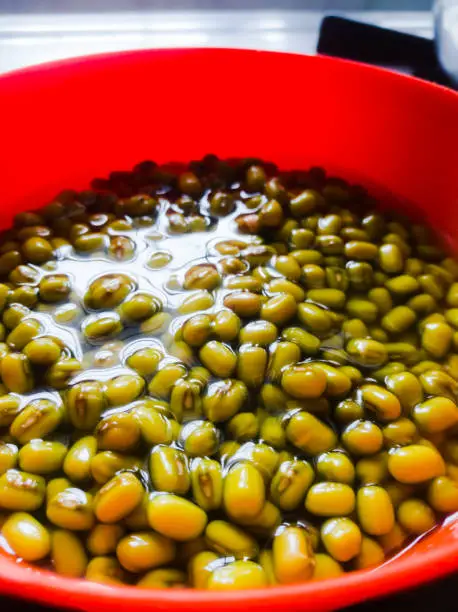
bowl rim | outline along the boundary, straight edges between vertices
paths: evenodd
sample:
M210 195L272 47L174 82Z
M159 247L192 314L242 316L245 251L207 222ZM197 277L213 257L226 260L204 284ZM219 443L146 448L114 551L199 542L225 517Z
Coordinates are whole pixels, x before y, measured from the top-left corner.
M458 569L458 523L453 538L445 545L430 549L417 557L394 558L379 568L353 571L338 577L292 585L279 585L266 588L224 592L224 609L234 608L241 604L255 610L265 609L266 605L277 606L280 610L289 608L300 609L299 601L307 601L307 610L332 610L367 599L383 596L440 578ZM53 572L15 563L14 558L1 554L0 559L0 593L59 606L84 610L104 610L109 605L124 604L144 610L154 609L157 604L161 610L178 605L183 610L201 610L210 612L221 605L222 595L221 591L209 591L193 589L139 589L134 586L105 585L81 579L63 577Z
M192 589L140 589L129 586L104 585L80 579L67 578L51 572L17 562L10 555L0 554L0 593L59 606L83 609L106 609L107 605L137 606L143 611L158 606L161 610L178 605L185 610L211 611L218 606L228 609L243 604L257 610L265 609L267 605L281 609L298 608L329 610L370 598L385 595L441 577L458 569L458 520L456 526L448 525L450 536L444 544L427 546L419 556L394 557L379 568L351 572L340 577L293 585L281 585L264 589L228 592L208 591ZM338 58L272 51L210 47L204 48L189 48L128 50L74 57L20 68L0 75L0 90L4 82L39 77L44 71L59 74L68 69L72 71L125 61L153 60L158 55L180 55L221 53L250 56L262 54L266 57L277 55L299 57L306 63L341 65L342 69L358 71L363 79L366 74L378 73L379 78L400 83L405 87L414 87L430 95L436 95L458 106L458 93L443 86L381 68Z
M377 73L387 79L394 81L408 83L424 90L434 91L438 94L456 100L458 99L458 91L444 85L412 75L396 72L392 69L338 57L318 53L314 55L292 52L258 49L213 46L209 47L197 47L185 47L136 49L77 55L69 57L37 63L9 70L0 74L0 83L11 78L36 75L44 71L54 71L63 68L80 67L119 60L132 60L160 55L183 55L219 53L231 55L260 56L278 56L300 58L306 62L346 66L350 69L360 71L368 74Z

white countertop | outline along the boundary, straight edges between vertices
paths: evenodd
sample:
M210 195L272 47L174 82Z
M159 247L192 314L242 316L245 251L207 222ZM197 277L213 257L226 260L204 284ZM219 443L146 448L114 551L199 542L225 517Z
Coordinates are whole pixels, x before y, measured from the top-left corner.
M313 54L316 48L319 28L324 13L319 11L301 11L258 10L254 11L187 11L173 12L157 11L78 14L0 15L0 73L33 64L74 56L111 51L144 48L197 47L238 47L285 51ZM431 12L389 12L367 11L339 13L346 16L382 26L428 37L433 36L433 22Z

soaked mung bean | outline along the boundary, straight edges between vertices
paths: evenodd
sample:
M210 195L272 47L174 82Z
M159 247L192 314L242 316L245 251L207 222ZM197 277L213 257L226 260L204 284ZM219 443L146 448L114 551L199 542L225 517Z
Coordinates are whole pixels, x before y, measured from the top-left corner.
M19 214L0 239L0 505L3 510L2 541L7 549L26 561L50 564L60 574L110 584L135 584L142 588L200 588L232 590L325 579L352 569L373 568L458 508L458 265L428 230L389 211L377 212L373 199L363 189L329 177L318 167L306 172L279 172L273 164L254 159L224 161L209 155L185 165L142 162L129 172L113 172L84 192L65 191L41 209Z

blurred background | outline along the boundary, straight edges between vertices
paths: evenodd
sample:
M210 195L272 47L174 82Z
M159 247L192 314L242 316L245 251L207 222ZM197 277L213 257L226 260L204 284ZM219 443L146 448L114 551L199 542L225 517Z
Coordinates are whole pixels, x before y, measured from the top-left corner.
M433 39L432 0L0 0L0 73L36 63L86 54L140 48L199 46L241 47L294 52L311 54L317 51L323 18L327 15L337 15L394 30ZM348 39L356 39L351 33Z
M205 9L252 9L347 10L428 10L431 5L431 0L0 0L0 7L3 12L19 13L68 12L99 11L132 10L145 10L160 9L164 10Z

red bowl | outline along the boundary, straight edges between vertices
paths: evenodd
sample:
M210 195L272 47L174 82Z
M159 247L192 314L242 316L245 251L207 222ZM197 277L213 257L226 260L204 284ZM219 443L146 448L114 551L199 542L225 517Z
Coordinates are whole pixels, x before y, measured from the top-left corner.
M211 152L223 157L254 155L271 160L286 168L320 165L350 180L356 180L415 211L443 234L452 249L458 245L458 93L414 79L339 60L255 51L198 49L130 52L75 59L26 69L0 77L0 167L3 175L0 190L0 224L6 225L17 211L40 206L65 187L86 188L92 177L105 175L113 169L128 169L142 159L186 161ZM110 587L64 577L25 566L0 554L0 592L70 608L91 611L115 610L119 612L179 609L183 612L232 612L242 605L252 612L271 609L325 611L418 584L458 569L458 525L452 519L406 552L376 570L352 572L341 578L306 584L224 594L187 590L142 590L129 587Z

